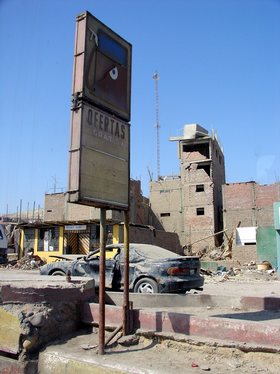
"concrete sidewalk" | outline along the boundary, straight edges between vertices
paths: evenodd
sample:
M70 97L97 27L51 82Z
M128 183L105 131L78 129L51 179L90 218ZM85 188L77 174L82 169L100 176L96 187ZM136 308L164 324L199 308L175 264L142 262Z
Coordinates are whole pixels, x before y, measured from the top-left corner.
M258 344L262 346L280 346L280 297L244 297L232 299L227 297L203 294L199 295L139 295L135 294L130 296L133 301L134 308L131 312L134 330L138 329L151 332L167 334L183 334L189 337L195 337L230 340L241 343ZM106 305L106 326L113 328L119 326L122 322L122 307L118 301L118 293L108 293L117 305ZM99 305L94 303L85 303L82 315L82 321L87 324L98 323L99 315ZM147 305L154 305L153 309Z
M105 356L99 356L97 351L98 347L98 333L88 334L81 334L64 342L59 342L48 347L40 354L38 370L40 374L66 374L89 373L98 374L102 373L109 374L117 373L150 374L169 374L173 372L179 374L202 373L206 371L223 374L227 372L232 373L251 373L262 372L278 374L280 363L280 354L267 352L267 348L260 345L246 344L223 340L193 337L191 338L181 334L163 334L159 333L147 334L139 331L140 337L138 345L123 346L113 341L105 350Z

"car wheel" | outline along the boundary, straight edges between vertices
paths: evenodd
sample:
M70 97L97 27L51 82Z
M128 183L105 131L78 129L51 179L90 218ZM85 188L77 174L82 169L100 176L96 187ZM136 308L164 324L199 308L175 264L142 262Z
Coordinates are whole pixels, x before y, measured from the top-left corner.
M158 286L157 282L152 279L148 278L143 278L139 280L138 280L135 285L134 288L134 292L137 293L158 293Z
M66 274L61 270L57 270L55 271L50 275L55 276L66 276Z

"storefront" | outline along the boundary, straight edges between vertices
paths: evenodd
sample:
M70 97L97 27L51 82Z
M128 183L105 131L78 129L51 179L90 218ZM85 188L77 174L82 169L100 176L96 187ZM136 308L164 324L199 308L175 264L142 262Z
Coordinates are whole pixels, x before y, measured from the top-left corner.
M58 256L70 254L75 255L81 254L86 255L91 251L99 247L100 233L100 225L95 223L91 224L68 225L47 225L43 224L39 225L26 224L21 226L20 257L24 256L28 252L32 249L34 250L34 255L38 255L43 260L50 262L54 261L57 255ZM113 232L119 232L111 225L107 225L107 245L117 241L118 239L113 237Z

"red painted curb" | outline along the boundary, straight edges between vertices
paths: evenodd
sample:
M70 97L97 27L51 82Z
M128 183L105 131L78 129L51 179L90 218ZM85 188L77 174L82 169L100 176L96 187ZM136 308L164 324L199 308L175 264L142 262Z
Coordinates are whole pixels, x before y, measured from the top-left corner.
M234 313L227 318L217 317L206 317L206 318L184 313L178 313L162 311L140 310L137 309L133 311L133 325L134 329L170 333L178 333L190 336L197 336L225 340L230 340L239 342L250 343L265 345L280 345L280 324L268 322L247 320L250 318L255 318L255 313L261 313L261 311L242 312L243 319L240 319L234 318ZM122 322L122 308L117 306L106 305L105 319L107 326L119 326ZM82 321L87 323L98 322L99 310L98 304L85 303L82 313Z

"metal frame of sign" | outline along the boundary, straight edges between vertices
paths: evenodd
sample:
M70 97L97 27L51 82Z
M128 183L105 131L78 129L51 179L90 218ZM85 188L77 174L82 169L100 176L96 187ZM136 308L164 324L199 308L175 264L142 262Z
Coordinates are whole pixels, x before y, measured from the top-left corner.
M72 92L74 101L81 99L89 102L107 111L128 122L130 121L131 81L131 64L132 46L117 34L88 12L86 12L76 18L76 29L73 82Z
M106 228L106 209L124 210L125 221L124 260L124 290L123 313L123 334L127 335L129 331L129 214L130 162L130 116L131 84L131 62L132 46L117 34L89 13L86 12L76 18L76 30L72 98L71 132L70 141L68 202L100 207L100 259L99 272L100 276L99 289L99 354L104 354L105 342L105 237Z

